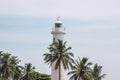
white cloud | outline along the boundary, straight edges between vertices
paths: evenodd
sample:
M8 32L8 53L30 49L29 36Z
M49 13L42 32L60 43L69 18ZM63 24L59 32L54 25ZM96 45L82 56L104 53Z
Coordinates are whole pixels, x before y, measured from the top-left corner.
M66 18L77 18L90 20L93 19L120 19L120 9L119 11L120 5L119 6L120 1L118 0L96 0L98 1L94 0L56 0L58 1L54 0L43 0L45 1L41 0L11 0L3 1L1 0L0 3L0 12L1 14L5 14L22 15L32 16L49 17L55 17L59 15L60 16Z

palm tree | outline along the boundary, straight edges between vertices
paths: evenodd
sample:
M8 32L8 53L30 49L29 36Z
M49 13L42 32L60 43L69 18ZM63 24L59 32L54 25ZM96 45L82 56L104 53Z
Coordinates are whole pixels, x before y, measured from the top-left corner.
M54 62L55 64L55 70L58 69L59 69L59 80L61 80L61 64L62 64L65 70L70 68L70 66L72 66L73 61L74 63L73 57L74 57L73 53L67 51L71 49L71 47L66 47L66 43L68 42L63 42L62 40L58 40L56 41L52 44L50 46L48 49L49 49L50 53L46 53L42 56L46 56L44 57L45 63L47 63L51 66Z
M33 65L31 63L27 63L26 65L25 63L24 72L23 80L35 80L34 69L36 68L31 66Z
M3 53L4 52L0 51L0 80L3 78L1 77L2 75L1 76L2 70L2 61Z
M23 67L19 65L18 65L14 68L16 69L15 74L13 80L21 80L23 75Z
M75 61L73 68L72 67L72 71L69 72L68 75L72 75L70 78L70 80L92 80L92 72L90 66L93 64L90 62L88 62L88 58L84 57L83 56L82 60L80 60L79 56L77 61L76 59L76 63Z
M14 70L15 76L14 74L13 80L20 80L22 77L23 70L22 72L23 68L23 67L19 65L18 65L20 61L16 56L12 56L10 60L11 60L11 64L13 64L13 65L15 69L14 68L15 72Z
M14 68L13 63L12 65L10 60L11 58L11 54L5 53L3 53L1 59L1 65L0 74L2 78L2 80L7 80L11 78L13 78L14 74Z
M97 64L95 64L93 70L92 74L93 76L93 80L102 80L102 78L103 78L107 75L105 74L101 74L102 68L103 67Z
M1 51L0 52L0 76L2 79L3 80L9 80L7 79L11 80L9 79L18 80L19 80L20 76L21 76L22 72L21 73L22 66L20 66L18 65L20 61L16 56L11 56L11 54L5 53Z

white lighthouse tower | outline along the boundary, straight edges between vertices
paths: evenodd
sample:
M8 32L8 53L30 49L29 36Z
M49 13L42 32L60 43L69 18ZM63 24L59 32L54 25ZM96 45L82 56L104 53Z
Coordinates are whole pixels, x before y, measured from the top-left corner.
M64 41L64 36L66 33L65 34L65 29L66 28L62 27L63 22L62 24L62 20L61 22L59 17L58 17L56 22L55 23L55 28L53 28L51 33L53 36L53 41L55 41L59 39L60 40ZM59 69L55 70L55 61L52 65L51 78L51 80L59 80ZM66 80L66 73L64 68L61 62L61 80Z

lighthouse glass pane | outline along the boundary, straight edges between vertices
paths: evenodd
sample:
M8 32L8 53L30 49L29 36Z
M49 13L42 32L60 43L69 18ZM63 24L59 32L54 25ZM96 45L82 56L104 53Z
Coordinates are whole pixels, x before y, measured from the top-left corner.
M55 24L55 27L61 27L61 24Z

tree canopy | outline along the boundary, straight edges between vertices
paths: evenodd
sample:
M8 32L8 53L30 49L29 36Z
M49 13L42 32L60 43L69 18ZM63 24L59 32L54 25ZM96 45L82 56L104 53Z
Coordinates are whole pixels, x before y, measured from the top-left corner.
M34 65L33 67L31 63L27 63L23 66L19 65L19 62L22 60L18 60L20 59L16 56L13 56L13 55L9 53L5 53L2 51L0 51L0 80L12 80L10 79L15 80L51 80L51 76L47 74L40 73L36 71L35 72L35 68Z

